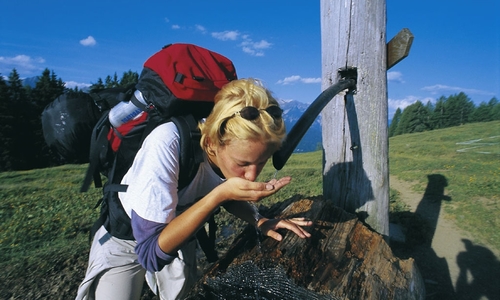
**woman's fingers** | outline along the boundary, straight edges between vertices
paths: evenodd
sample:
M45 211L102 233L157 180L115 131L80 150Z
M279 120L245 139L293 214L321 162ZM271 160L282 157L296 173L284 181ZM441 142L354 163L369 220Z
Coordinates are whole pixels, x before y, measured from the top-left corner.
M313 224L313 222L303 217L299 217L301 218L295 218L287 219L290 221L300 226L312 226Z
M271 185L275 187L279 187L280 188L289 184L291 180L291 177L289 176L281 178L279 180L277 179L272 179L266 183L269 185Z
M278 180L275 179L269 182L254 182L250 181L240 178L231 178L227 180L225 184L230 194L233 195L229 199L237 200L254 201L258 201L263 198L271 195L275 193L285 186L289 184L291 180L291 177L285 177Z
M292 231L297 235L302 238L306 238L311 236L309 232L308 232L303 228L300 226L308 226L312 225L312 222L308 221L307 221L302 218L302 220L298 220L290 219L285 220L286 228Z
M260 228L263 233L272 238L278 241L282 241L282 236L275 230L280 229L285 229L289 230L293 232L298 236L302 238L307 238L311 236L310 233L305 230L302 226L311 226L312 222L307 220L304 218L293 218L291 219L270 219L261 224Z

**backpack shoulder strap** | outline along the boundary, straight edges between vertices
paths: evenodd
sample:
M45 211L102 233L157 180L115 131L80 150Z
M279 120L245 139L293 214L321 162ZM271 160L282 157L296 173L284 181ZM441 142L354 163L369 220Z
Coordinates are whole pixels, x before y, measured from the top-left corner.
M186 115L182 116L176 116L171 118L171 120L176 126L180 135L180 159L179 190L188 185L192 180L196 174L200 163L203 161L203 152L199 144L201 136L201 134L198 128L198 122L193 115Z
M180 190L186 186L192 181L196 174L200 164L203 160L203 151L200 145L201 132L198 128L198 122L193 115L187 115L172 117L171 120L177 127L180 135L180 169L178 190ZM218 258L218 254L215 248L215 244L217 225L215 219L215 213L210 216L208 221L209 227L209 232L206 231L205 227L200 228L196 233L196 237L209 263L215 262Z
M90 149L89 161L89 165L87 169L84 181L81 187L80 192L87 192L93 180L96 187L102 187L102 184L100 174L99 164L103 157L108 155L108 145L107 134L110 127L108 119L108 112L105 112L101 118L94 128L92 133Z

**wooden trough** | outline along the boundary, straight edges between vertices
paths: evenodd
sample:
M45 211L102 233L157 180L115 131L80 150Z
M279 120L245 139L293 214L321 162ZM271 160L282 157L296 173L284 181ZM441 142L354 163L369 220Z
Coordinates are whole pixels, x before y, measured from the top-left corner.
M249 226L238 236L226 254L205 272L186 299L378 299L425 299L425 289L423 281L413 259L403 260L396 258L382 236L361 223L354 214L350 214L319 197L304 198L296 196L261 212L266 217L306 217L316 224L307 230L313 235L308 239L301 239L291 232L281 232L285 237L280 243L270 238L262 238L253 227Z

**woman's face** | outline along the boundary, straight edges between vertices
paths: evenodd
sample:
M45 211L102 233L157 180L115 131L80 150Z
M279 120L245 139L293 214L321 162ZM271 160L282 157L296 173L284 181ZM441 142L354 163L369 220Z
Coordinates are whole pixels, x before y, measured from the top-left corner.
M221 171L225 178L238 177L246 179L254 182L260 173L268 160L275 151L274 147L271 147L266 143L256 140L242 140L234 139L229 144L222 146L217 146L214 155L210 157L211 159Z

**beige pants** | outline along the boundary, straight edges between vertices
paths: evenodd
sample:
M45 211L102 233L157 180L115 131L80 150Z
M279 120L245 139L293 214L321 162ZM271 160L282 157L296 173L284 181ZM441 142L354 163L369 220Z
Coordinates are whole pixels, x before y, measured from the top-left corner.
M122 240L111 236L103 226L96 233L90 251L88 268L84 279L79 288L76 300L98 300L113 299L136 300L140 299L143 284L146 276L149 285L154 292L159 295L161 300L182 299L194 282L196 274L196 239L188 243L178 252L179 256L170 264L166 266L159 272L152 273L147 271L138 263L136 254L134 250L136 243L135 241Z

